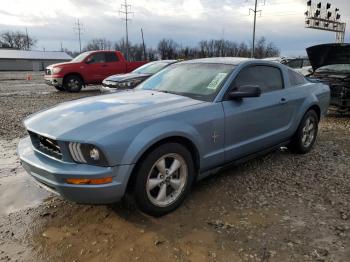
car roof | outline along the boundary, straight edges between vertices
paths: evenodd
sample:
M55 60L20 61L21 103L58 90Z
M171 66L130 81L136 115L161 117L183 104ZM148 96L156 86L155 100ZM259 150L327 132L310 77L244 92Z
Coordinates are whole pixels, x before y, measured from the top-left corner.
M221 64L238 65L244 62L255 60L250 58L236 57L211 57L213 58L209 58L195 59L182 62L180 63L204 63Z
M177 60L157 60L153 61L148 62L150 63L174 63L179 61Z
M111 52L116 53L114 52L119 52L121 51L107 50L93 50L89 51L86 51L81 53L86 53L91 54L96 53L107 52Z

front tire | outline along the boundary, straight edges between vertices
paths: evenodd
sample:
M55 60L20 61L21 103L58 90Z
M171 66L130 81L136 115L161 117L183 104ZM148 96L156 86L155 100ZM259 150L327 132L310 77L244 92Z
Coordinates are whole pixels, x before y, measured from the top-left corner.
M62 92L66 91L64 87L62 86L55 86L55 87L58 91L62 91Z
M175 143L168 143L160 146L149 153L142 161L136 172L136 178L134 190L134 195L136 203L142 211L150 215L159 217L171 212L180 206L183 201L190 190L195 174L193 159L191 153L183 145Z
M317 113L313 110L312 109L307 112L306 113L302 119L297 130L292 139L291 142L288 147L293 153L302 154L308 153L312 148L316 140L317 135L318 131L318 123L319 121Z
M64 81L64 88L69 92L78 92L82 89L83 85L83 81L82 80L79 76L74 75L70 75L66 77Z

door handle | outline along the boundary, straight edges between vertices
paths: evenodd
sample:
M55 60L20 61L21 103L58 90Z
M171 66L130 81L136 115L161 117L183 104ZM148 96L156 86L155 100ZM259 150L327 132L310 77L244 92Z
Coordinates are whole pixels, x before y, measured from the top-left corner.
M107 67L109 65L103 64L102 67Z
M283 104L289 103L287 102L289 101L285 98L281 98L280 102L278 103Z

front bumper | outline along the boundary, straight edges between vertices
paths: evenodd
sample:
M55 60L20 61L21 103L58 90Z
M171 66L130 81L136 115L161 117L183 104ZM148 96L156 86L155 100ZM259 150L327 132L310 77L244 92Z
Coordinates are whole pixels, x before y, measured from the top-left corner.
M47 84L51 86L53 86L62 87L63 83L63 77L55 77L47 75L46 74L44 78L46 83Z
M103 83L102 84L100 90L103 93L107 93L119 91L121 90L116 87L118 86L113 85L115 86L111 85L107 85Z
M111 167L102 167L89 165L64 162L55 159L33 150L33 147L29 136L20 141L18 148L18 153L23 167L42 187L52 192L56 193L69 200L80 203L97 204L105 204L119 201L124 195L126 190L127 182L134 165L126 165ZM113 177L112 183L99 185L75 185L66 183L66 179L71 178L103 178L106 177Z

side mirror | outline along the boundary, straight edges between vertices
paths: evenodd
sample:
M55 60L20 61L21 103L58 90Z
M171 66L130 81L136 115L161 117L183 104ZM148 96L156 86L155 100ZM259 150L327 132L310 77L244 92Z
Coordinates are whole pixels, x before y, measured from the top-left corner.
M250 97L259 97L261 94L261 90L258 86L254 85L246 85L244 86L243 86L236 88L229 93L229 98L232 99L238 99Z

